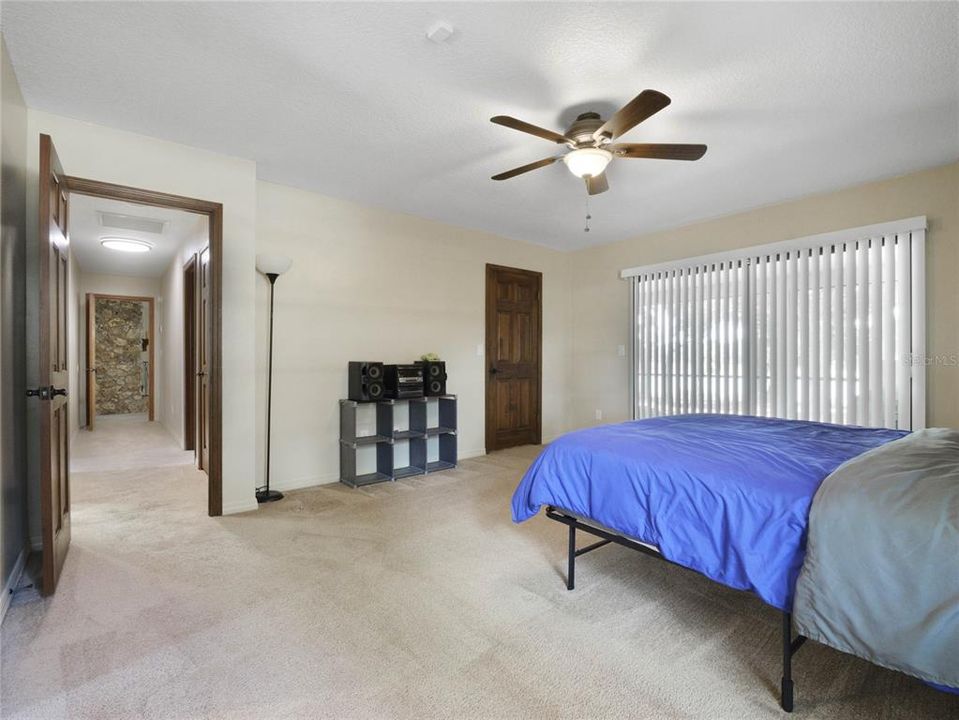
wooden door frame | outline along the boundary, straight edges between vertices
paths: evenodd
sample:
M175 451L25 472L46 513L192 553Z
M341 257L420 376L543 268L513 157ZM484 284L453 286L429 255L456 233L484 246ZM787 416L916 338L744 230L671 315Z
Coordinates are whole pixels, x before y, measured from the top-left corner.
M209 375L210 395L210 465L207 471L208 479L208 516L222 516L222 323L223 207L220 203L66 175L62 180L65 187L71 193L206 215L208 219L210 258L210 371Z
M149 368L148 421L155 421L155 298L151 296L138 296L103 293L87 293L85 297L87 304L87 312L91 312L89 303L92 298L94 302L94 311L96 300L108 300L146 302L149 306L148 346L149 350ZM87 390L87 408L88 416L91 411L89 404L89 384ZM89 359L90 338L88 325L87 340L88 353L87 358ZM95 359L96 336L94 336L93 355ZM90 369L88 366L87 371L88 383L90 376ZM91 409L95 417L96 407ZM88 425L88 430L93 428ZM95 315L93 321L95 325Z
M197 451L197 428L196 375L197 369L196 346L197 311L197 279L198 253L193 253L182 269L183 284L184 326L184 440L185 450Z
M536 377L536 388L537 400L535 444L542 444L542 373L543 339L542 311L543 307L542 292L542 280L543 276L541 272L487 263L486 270L485 354L484 361L485 391L485 441L487 453L497 450L495 446L495 399L490 366L496 354L494 325L496 309L495 294L493 285L496 271L504 271L526 276L536 281L538 294L537 313L538 345L538 359Z
M95 309L90 302L91 294L87 293L85 297L85 329L86 333L85 340L85 370L84 375L86 430L93 431L95 427L96 386L95 377L95 340L96 334ZM91 344L91 337L95 339Z

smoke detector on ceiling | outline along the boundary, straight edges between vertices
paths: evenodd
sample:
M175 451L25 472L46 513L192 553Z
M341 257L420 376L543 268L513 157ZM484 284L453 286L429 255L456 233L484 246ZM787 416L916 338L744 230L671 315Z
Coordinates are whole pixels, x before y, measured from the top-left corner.
M101 211L97 211L100 225L104 227L156 234L161 234L164 232L166 221L152 218Z
M429 28L426 34L427 38L433 42L439 44L445 43L454 33L454 27L445 21L438 21Z

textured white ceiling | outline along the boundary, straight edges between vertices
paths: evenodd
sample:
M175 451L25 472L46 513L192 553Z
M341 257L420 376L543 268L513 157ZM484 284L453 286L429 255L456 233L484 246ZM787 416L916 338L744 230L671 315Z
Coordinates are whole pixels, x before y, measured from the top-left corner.
M207 217L182 211L157 208L75 194L70 197L69 231L71 252L83 273L127 275L150 277L159 277L166 271L180 248L206 231ZM164 221L164 230L159 234L105 227L100 224L98 211ZM149 253L126 253L104 248L100 242L103 237L121 237L146 241L154 246Z
M256 160L260 178L560 248L581 247L940 164L959 158L959 3L295 3L23 3L3 2L3 28L26 101L35 108ZM609 170L610 192L592 199L593 231L582 233L586 191L561 163L499 184L489 175L554 154L556 145L487 122L492 115L505 114L560 130L580 111L592 108L606 115L647 87L672 96L671 106L622 138L634 142L700 142L710 145L706 157L695 163L616 159ZM456 33L445 45L431 43L424 33L439 18L453 24Z

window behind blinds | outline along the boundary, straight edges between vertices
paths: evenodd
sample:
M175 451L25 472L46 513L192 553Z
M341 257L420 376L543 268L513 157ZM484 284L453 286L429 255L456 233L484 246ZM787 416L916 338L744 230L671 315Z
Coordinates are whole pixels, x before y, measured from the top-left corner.
M763 415L828 422L911 429L924 428L925 362L924 251L925 217L902 221L622 272L633 281L635 415L639 417L683 413L723 413Z

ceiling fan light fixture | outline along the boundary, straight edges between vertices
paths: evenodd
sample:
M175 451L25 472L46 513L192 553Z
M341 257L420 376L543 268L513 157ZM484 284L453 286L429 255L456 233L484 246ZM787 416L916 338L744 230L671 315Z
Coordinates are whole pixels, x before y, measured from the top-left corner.
M600 148L579 148L571 151L562 158L564 162L572 174L581 178L596 177L603 173L613 156L610 151Z
M143 253L152 250L152 245L144 241L127 238L115 237L107 237L100 240L102 246L108 249L116 251L132 253Z

